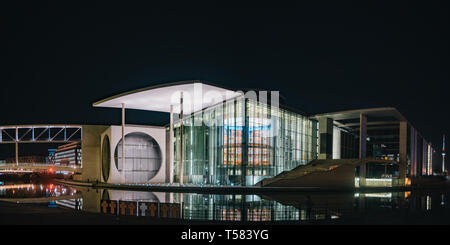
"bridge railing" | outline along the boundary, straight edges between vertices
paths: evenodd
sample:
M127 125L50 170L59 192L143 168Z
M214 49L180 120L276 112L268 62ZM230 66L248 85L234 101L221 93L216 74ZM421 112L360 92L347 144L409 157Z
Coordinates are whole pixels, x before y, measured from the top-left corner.
M82 125L15 125L1 126L0 124L0 144L7 143L67 143L81 140L82 130Z
M9 167L13 168L22 167L56 167L73 168L81 168L81 165L70 164L68 165L61 165L42 163L0 163L0 167L6 168Z

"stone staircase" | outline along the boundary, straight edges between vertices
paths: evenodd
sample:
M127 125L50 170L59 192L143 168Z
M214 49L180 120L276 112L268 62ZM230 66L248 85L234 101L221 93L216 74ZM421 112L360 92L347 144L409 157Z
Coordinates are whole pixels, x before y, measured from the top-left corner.
M289 171L284 171L276 176L271 178L264 179L256 184L256 186L262 186L260 187L269 186L284 186L289 185L289 182L292 182L292 186L295 186L295 181L310 175L325 174L338 169L344 166L349 167L356 167L362 164L362 160L358 159L327 159L321 160L317 159L312 161L305 165L301 165Z

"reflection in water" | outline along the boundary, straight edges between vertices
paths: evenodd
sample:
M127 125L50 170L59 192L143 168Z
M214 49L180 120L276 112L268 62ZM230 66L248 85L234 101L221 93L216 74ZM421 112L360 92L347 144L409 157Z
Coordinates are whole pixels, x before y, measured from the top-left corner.
M447 210L448 208L445 204L448 197L447 193L407 192L361 193L320 194L316 193L307 195L303 194L280 195L266 196L235 194L223 195L211 194L143 192L134 192L114 190L103 190L102 198L99 198L99 212L120 215L146 216L164 218L178 218L192 220L239 221L272 222L277 221L298 221L325 220L349 218L361 218L371 214L389 214L402 211L413 212L426 212Z
M21 203L28 203L45 204L49 207L64 207L78 210L82 210L82 199L78 197L78 191L74 188L66 186L52 184L52 183L33 184L27 183L9 183L0 185L0 201L7 201Z
M25 203L44 203L50 207L54 206L112 215L144 216L162 218L170 218L194 220L270 222L281 221L291 221L298 222L316 220L325 220L351 218L363 218L369 215L385 215L395 212L428 214L426 213L445 211L444 215L448 215L449 194L442 192L422 192L418 191L371 193L307 194L249 195L239 194L219 195L215 194L175 193L129 191L101 189L95 189L84 187L75 188L56 184L40 184L6 183L0 186L0 200L19 201Z
M109 199L113 200L119 200L138 201L159 202L160 202L158 198L155 194L151 192L133 191L110 190L109 190L103 190L104 193L108 193L108 197L109 195L111 197L106 199L109 200Z
M297 208L292 206L282 204L276 201L263 199L256 195L222 195L200 194L183 194L183 217L186 219L207 220L230 221L266 221L289 220L299 220L299 213Z
M72 196L76 194L77 190L73 188L67 186L57 185L50 183L48 184L5 184L0 186L0 198L12 198L16 199L21 198L38 198L49 197Z

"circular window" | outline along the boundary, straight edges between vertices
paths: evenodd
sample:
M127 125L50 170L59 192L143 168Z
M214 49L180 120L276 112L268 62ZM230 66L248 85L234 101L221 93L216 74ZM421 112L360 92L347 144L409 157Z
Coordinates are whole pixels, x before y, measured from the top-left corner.
M160 147L154 138L142 132L133 132L125 135L125 144L124 149L125 155L125 159L122 158L122 140L120 140L115 148L114 156L116 168L122 175L126 182L137 183L141 183L146 182L155 176L161 167L162 159L162 155Z
M109 177L111 160L110 143L109 138L106 134L103 139L102 152L101 150L102 172L103 178L105 182L107 182Z

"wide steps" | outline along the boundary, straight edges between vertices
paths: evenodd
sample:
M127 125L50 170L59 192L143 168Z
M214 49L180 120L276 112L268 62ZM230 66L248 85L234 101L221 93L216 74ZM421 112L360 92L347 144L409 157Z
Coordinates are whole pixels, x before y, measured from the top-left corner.
M314 173L327 172L334 170L342 166L348 165L352 165L357 166L361 164L361 160L357 159L329 159L319 160L317 159L312 161L306 165L301 165L289 171L285 171L274 177L265 179L256 184L259 186L276 186L276 182L289 182L289 180L294 180Z

